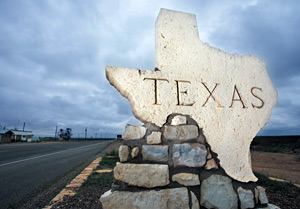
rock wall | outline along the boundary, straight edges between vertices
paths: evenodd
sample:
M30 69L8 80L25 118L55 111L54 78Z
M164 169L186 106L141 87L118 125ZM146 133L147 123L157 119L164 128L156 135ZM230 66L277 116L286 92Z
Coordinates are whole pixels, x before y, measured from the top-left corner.
M262 187L257 186L254 182L246 183L239 182L229 177L220 166L217 154L212 152L201 130L195 121L187 115L172 114L168 118L165 124L161 127L148 123L141 126L137 126L127 125L123 137L123 144L119 149L119 156L121 162L117 164L114 170L114 182L110 191L106 192L100 199L104 209L113 208L156 208L190 208L194 209L199 208L222 208L226 209L245 208L268 208L268 202L265 191Z

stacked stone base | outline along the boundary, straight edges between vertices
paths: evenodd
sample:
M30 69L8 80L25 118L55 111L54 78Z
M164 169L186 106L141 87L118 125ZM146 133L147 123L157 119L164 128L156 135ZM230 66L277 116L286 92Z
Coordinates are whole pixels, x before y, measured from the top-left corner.
M211 151L209 146L206 142L205 137L195 121L188 116L173 114L168 117L167 121L162 127L158 127L152 124L146 124L143 126L135 126L127 125L123 135L124 145L120 146L119 152L120 162L116 166L114 170L114 182L111 190L102 195L100 199L103 209L122 208L172 209L175 208L181 209L218 208L230 209L243 208L270 208L264 189L256 185L254 182L246 183L239 182L229 177L219 165L217 155Z

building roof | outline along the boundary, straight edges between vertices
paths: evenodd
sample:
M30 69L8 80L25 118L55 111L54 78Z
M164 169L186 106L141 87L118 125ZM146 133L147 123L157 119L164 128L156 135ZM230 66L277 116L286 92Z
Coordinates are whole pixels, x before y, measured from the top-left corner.
M0 134L5 134L9 132L13 133L11 134L20 135L33 135L32 131L28 131L14 130L4 129L0 129Z
M14 130L10 130L12 131L14 135L33 135L32 131L28 131Z
M11 132L12 135L14 133L10 130L6 129L0 129L0 134L5 134L9 132Z

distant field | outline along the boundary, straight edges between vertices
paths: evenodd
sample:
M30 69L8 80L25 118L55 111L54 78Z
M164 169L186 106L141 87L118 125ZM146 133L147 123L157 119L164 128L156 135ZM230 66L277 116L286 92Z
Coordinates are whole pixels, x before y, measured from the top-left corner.
M251 145L251 150L258 151L266 152L283 153L296 154L300 154L300 136L259 136L255 137Z
M251 145L252 161L253 170L264 174L283 179L296 183L300 183L300 136L259 136L255 137Z

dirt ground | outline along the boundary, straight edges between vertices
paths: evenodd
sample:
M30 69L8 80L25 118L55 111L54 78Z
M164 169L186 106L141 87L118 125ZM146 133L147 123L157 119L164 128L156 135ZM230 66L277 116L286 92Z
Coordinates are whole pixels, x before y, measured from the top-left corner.
M252 165L253 171L268 175L272 177L274 177L282 179L287 180L293 183L300 183L300 159L297 160L297 155L293 154L272 153L264 152L258 152L254 151L251 153L252 157Z

